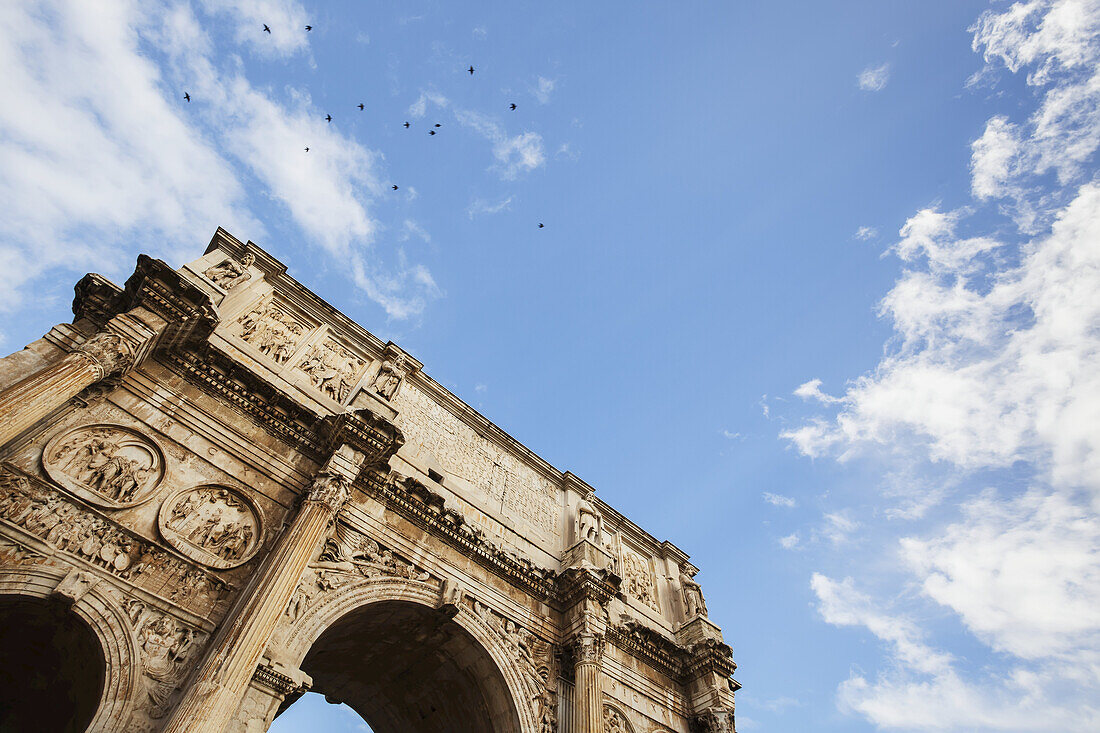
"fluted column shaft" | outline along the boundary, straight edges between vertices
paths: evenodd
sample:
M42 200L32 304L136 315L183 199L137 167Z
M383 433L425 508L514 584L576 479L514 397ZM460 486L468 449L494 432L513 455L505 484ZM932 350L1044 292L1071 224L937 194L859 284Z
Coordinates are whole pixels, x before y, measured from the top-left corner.
M603 637L595 634L584 634L575 643L575 684L573 714L573 733L602 733L602 679L601 664L604 642Z
M102 332L89 339L76 351L23 379L0 393L0 445L6 444L92 384L112 374L128 368L133 364L133 349L119 334L108 332Z
M359 460L346 458L351 449L341 449L317 476L294 520L265 560L254 583L226 618L205 657L192 676L189 686L163 729L163 733L183 733L187 732L218 733L233 718L272 634L308 564L328 535L330 525L348 497L351 483L362 461L362 454L355 454Z

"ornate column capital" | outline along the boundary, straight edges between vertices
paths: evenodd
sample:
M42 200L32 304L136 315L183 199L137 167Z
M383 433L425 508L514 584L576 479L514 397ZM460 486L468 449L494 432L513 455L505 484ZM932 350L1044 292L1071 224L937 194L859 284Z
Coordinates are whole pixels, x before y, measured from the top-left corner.
M734 711L728 708L717 706L708 709L692 718L692 733L735 733L734 718Z
M574 665L589 664L600 665L606 646L605 636L601 633L586 632L579 635L572 641L571 648L573 653Z
M88 339L77 349L76 353L90 362L98 371L97 381L126 370L133 366L134 360L133 349L120 334L109 331L101 331Z

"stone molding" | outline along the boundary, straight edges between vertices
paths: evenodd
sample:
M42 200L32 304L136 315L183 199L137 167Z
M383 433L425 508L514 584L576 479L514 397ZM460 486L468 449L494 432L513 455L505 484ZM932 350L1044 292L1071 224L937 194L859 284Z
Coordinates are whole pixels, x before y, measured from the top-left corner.
M356 485L367 494L377 496L387 507L396 511L414 524L438 537L510 583L541 600L550 600L554 595L556 573L552 570L541 568L528 559L504 551L485 537L481 531L468 525L460 512L445 507L445 499L414 478L392 472L382 480L378 475L359 480Z
M292 677L277 670L274 666L266 664L260 664L256 669L253 675L252 680L261 686L283 697L293 694L309 691L311 685L307 680L297 681Z

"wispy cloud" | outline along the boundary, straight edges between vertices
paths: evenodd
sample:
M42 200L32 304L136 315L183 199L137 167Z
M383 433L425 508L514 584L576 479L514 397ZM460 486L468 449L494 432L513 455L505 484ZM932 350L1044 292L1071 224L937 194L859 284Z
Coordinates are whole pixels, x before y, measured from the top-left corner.
M769 492L763 492L762 497L768 503L774 506L789 508L793 508L798 505L794 498Z
M536 83L532 88L532 93L540 104L545 104L549 103L551 95L555 88L556 81L539 76Z
M796 532L779 538L779 543L784 549L791 550L796 549L800 544L800 539L799 534Z
M876 238L878 235L878 231L876 228L868 226L862 226L857 229L855 236L857 240L866 241Z
M858 75L857 80L859 88L865 91L877 92L882 90L887 86L890 75L890 65L887 63L883 63L876 66L869 66L861 71Z
M498 214L508 209L513 201L513 197L509 196L495 202L487 201L483 199L476 199L467 207L467 215L472 220L478 216Z

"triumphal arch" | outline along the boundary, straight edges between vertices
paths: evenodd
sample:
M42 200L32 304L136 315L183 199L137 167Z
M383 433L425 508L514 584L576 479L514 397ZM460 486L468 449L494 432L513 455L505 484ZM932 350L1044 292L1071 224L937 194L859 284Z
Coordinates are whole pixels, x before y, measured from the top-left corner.
M380 340L301 285L270 254L219 229L204 256L178 269L143 255L123 287L91 273L77 283L74 316L0 365L0 730L259 733L308 689L353 707L379 733L644 733L733 732L733 652L710 620L688 556L669 541L659 541L596 496L584 480L552 467L428 376L415 356Z

